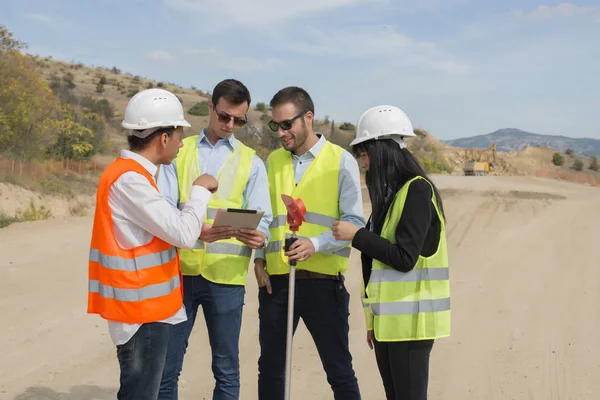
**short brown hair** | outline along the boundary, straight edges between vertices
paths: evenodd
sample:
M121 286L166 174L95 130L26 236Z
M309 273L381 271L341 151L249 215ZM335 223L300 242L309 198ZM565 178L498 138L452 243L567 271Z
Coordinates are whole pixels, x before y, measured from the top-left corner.
M291 86L279 90L273 97L270 102L270 108L289 103L293 103L298 112L311 111L314 115L314 104L310 96L307 91L299 87Z
M223 97L225 100L234 105L239 105L245 102L250 106L251 100L250 92L244 84L237 80L233 79L225 79L217 84L213 90L212 99L213 105L217 105L220 98Z
M130 134L127 138L130 149L130 151L141 151L145 149L152 141L155 138L163 133L167 133L168 136L171 137L176 129L175 127L166 127L162 128L159 128L154 132L144 138L141 138Z

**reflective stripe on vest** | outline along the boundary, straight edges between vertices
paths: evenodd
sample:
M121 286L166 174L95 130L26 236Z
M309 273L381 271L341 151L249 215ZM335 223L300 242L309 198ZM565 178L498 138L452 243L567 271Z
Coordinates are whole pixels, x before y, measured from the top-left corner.
M306 223L314 224L323 226L327 228L331 228L333 224L337 219L330 216L325 215L312 212L307 212L305 215ZM287 214L285 215L279 215L273 219L272 223L270 224L270 228L275 228L286 225L287 220Z
M166 296L174 290L180 287L180 277L177 275L170 280L165 282L146 286L142 288L132 289L126 289L102 284L97 280L89 280L89 291L93 293L98 293L104 298L114 299L125 302L134 302Z
M134 160L119 158L106 168L99 180L96 206L88 266L88 313L100 314L105 319L118 322L139 324L159 321L170 317L182 307L183 294L180 282L179 259L176 248L155 236L150 243L130 249L122 249L114 236L112 217L108 203L108 195L111 185L124 173L134 171L146 177L151 185L158 191L154 180L146 170Z
M450 297L448 261L444 219L438 207L432 187L432 203L436 210L441 226L440 239L436 253L429 257L419 257L413 269L408 272L401 272L375 259L373 260L372 269L367 287L361 289L361 298L365 312L368 329L374 329L376 340L390 342L397 341L434 339L450 335ZM380 236L396 244L395 233L397 224L401 217L410 184L421 177L417 177L406 183L398 192L387 214L382 231Z
M206 243L198 238L195 243L192 249L206 249L206 254L213 254L234 255L246 257L251 257L252 249L246 246L242 245L238 245L234 243L219 242L211 243Z
M284 241L278 240L273 242L269 242L266 249L266 253L276 253L280 252L284 245ZM338 256L346 258L349 258L351 254L351 248L345 247L333 253ZM298 239L308 239L307 237L297 236ZM291 237L291 234L287 233L286 238Z
M445 299L423 300L411 302L400 302L376 303L371 305L371 309L376 316L403 315L415 315L421 313L446 311L450 310L450 298L443 298Z
M438 280L449 280L449 273L448 268L423 268L421 269L414 269L406 273L401 272L394 269L375 270L371 272L370 280L378 282L412 282Z
M193 249L179 249L181 268L183 275L201 275L208 280L216 283L245 285L252 249L233 238L212 243L204 243L201 239L197 240ZM216 177L219 183L218 191L212 196L204 223L212 223L219 208L243 208L243 192L247 183L255 152L235 139L234 149L229 155ZM198 135L188 137L183 140L184 145L180 150L176 159L176 167L179 189L179 209L183 209L188 201L193 182L201 173L198 158Z
M160 252L136 257L129 259L102 254L98 249L90 249L89 260L96 262L105 268L124 271L133 271L156 267L171 261L177 257L177 253L176 248L172 247L167 250Z
M271 240L266 250L267 270L270 275L281 275L289 272L289 264L283 246L285 238L291 235L287 221L287 211L280 195L285 194L302 199L307 209L306 220L301 226L297 234L299 238L309 238L316 237L331 229L332 224L340 218L338 199L339 192L338 183L340 161L344 150L338 146L327 141L296 186L295 181L291 153L282 148L276 150L271 153L268 160L268 171L271 205L274 217L270 227ZM297 263L297 268L320 273L332 275L346 272L351 251L350 245L346 247L330 255L318 252L314 254L308 260Z

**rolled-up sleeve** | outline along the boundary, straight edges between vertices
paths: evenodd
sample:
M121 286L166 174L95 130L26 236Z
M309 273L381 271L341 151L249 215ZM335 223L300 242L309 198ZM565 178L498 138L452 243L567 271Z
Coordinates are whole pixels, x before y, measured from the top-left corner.
M344 151L341 158L338 182L339 186L339 194L338 199L340 214L340 220L349 222L360 228L364 227L366 224L363 214L362 191L361 192L360 174L358 164L354 157L349 152ZM331 230L327 230L318 236L311 238L316 251L326 254L331 254L349 245L351 241L339 241L335 239Z
M252 165L248 181L244 191L245 209L261 210L265 212L259 224L258 229L264 233L269 241L270 235L269 227L273 219L267 173L265 165L261 159L255 155L252 162ZM255 259L258 258L264 259L264 249L257 249L255 253Z
M181 248L192 248L199 236L211 197L211 193L205 188L198 186L193 186L189 200L186 205L181 211L173 207L171 203L148 182L147 178L140 174L133 172L129 172L122 175L111 187L109 194L109 201L118 201L127 212L128 218L133 223L166 242Z
M168 165L160 165L156 182L160 192L165 198L174 208L178 208L179 195L179 191L178 180L176 171L175 161Z

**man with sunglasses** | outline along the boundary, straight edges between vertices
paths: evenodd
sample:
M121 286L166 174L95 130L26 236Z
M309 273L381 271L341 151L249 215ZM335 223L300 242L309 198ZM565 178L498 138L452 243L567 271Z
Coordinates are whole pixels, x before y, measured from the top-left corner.
M184 356L199 306L203 308L212 354L212 369L216 383L213 393L214 400L231 400L239 398L240 382L238 349L247 274L252 250L264 247L270 235L268 228L272 218L265 165L255 152L234 137L234 131L247 123L247 113L251 100L249 90L240 82L233 79L226 79L215 86L209 106L209 125L198 135L185 138L178 156L172 164L164 167L158 179L159 188L172 205L181 209L189 199L190 181L202 173L212 174L219 182L219 190L213 195L202 232L193 250L180 250L181 269L183 276L184 300L188 320L171 329L167 357L159 395L160 400L178 398L178 378L182 368ZM257 230L234 231L227 227L211 227L218 208L228 208L264 210L264 215Z
M263 260L263 250L257 250L255 261L255 273L259 287L259 340L261 348L259 363L258 396L260 400L280 400L284 399L289 260L297 260L294 313L294 329L302 318L315 343L335 399L353 400L360 399L358 383L353 369L348 337L349 295L345 287L343 274L347 269L351 250L349 241L335 241L331 229L334 220L349 221L359 227L365 227L358 163L349 152L326 140L323 134L313 132L314 106L308 93L299 87L287 87L277 92L271 100L272 118L268 127L278 134L283 147L271 153L267 161L267 167L273 217L270 242L266 249L266 266ZM280 194L302 199L307 209L306 219L297 233L299 238L287 252L283 245L290 232L286 217L287 212Z

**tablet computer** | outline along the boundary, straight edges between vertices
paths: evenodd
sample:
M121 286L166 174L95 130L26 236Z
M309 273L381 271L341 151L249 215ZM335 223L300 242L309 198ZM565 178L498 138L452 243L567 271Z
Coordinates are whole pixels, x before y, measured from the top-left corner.
M229 226L234 229L257 229L260 221L264 214L264 211L260 210L237 209L231 208L222 208L218 209L212 227Z

